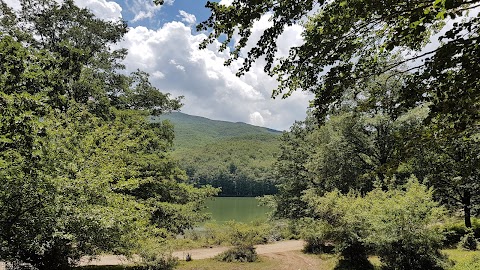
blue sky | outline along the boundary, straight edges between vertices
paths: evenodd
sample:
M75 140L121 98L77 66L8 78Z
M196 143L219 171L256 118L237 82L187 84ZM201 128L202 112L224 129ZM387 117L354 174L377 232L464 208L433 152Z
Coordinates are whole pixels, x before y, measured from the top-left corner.
M161 27L165 22L178 21L181 9L189 14L192 14L196 17L197 21L202 21L208 18L209 14L209 9L205 8L206 1L202 0L178 0L171 2L167 1L160 9L155 12L153 17L144 19L137 21L133 21L136 15L135 10L145 1L123 0L118 0L117 2L122 8L122 18L129 21L129 25L133 27L142 25L151 28L156 28Z
M181 112L206 117L212 119L247 123L286 131L297 120L304 120L311 96L302 92L296 92L286 100L270 98L272 91L277 85L276 80L266 75L263 70L263 61L258 61L245 76L239 78L235 76L243 58L226 68L223 64L229 52L218 52L219 42L210 45L206 50L199 50L198 45L208 34L195 32L195 25L209 17L209 10L204 7L207 0L165 0L164 6L155 6L152 0L74 0L78 6L90 9L98 17L105 20L116 20L120 18L127 21L130 29L121 43L113 45L114 48L127 48L129 53L125 61L127 71L143 70L150 74L152 83L161 91L170 93L174 96L185 96ZM288 28L278 41L279 51L277 56L287 56L290 46L302 44L301 34L302 29L298 24ZM269 24L268 16L263 16L252 28L252 40L247 47L251 47ZM9 5L18 8L18 0L3 0ZM227 4L230 0L221 0L220 3Z

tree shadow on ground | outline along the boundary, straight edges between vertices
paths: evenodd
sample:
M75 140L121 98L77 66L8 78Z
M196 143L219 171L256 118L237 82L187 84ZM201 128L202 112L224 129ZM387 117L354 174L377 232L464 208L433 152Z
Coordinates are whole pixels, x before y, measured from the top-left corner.
M335 270L375 270L375 268L368 259L362 260L351 260L341 259L338 263L334 269Z
M72 268L72 269L81 270L131 270L135 269L134 266L127 266L117 265L115 266L80 266Z

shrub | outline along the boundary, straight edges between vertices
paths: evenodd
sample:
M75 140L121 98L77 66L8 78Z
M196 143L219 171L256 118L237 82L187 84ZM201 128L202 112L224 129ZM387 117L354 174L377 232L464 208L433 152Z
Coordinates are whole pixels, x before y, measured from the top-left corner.
M465 235L462 237L459 243L459 248L461 248L467 250L477 250L478 243L475 237L473 230L470 228L468 228Z
M30 257L29 260L10 260L7 264L7 269L18 270L41 270L45 269L52 270L59 270L68 269L74 265L80 259L81 255L78 249L73 247L72 241L64 237L57 236L51 239L42 246L43 252ZM22 257L26 257L29 253L23 251Z
M463 236L467 234L467 229L464 224L463 219L458 221L451 222L445 223L442 227L443 233L445 237L444 241L442 243L444 248L450 248L454 247L458 245ZM472 218L472 228L475 238L480 238L480 219L476 218Z
M142 260L137 265L132 268L132 270L171 270L175 268L178 264L178 259L170 255L166 255L160 254L162 255L152 255L148 256L142 255Z
M349 243L341 252L342 257L337 265L334 270L344 270L342 269L349 270L372 270L375 268L368 259L367 250L363 243L358 242L356 243Z
M301 236L305 241L305 245L302 252L315 254L330 253L334 252L334 246L332 240L335 239L333 235L330 236L329 233L331 233L331 229L330 225L323 222L319 222L308 218L303 218L299 224L301 228Z
M292 239L297 238L298 240L298 236L295 236L293 231L291 230L291 226L288 222L277 220L279 221L272 222L274 223L270 225L268 236L268 242L272 242L279 241L286 239Z
M443 269L449 267L446 257L440 253L443 236L442 231L435 224L441 223L444 219L445 210L434 201L432 195L432 190L419 183L413 177L404 187L385 191L379 188L372 191L363 196L353 192L343 195L336 191L319 196L314 190L307 191L303 199L308 202L314 216L313 222L314 226L308 226L306 237L310 249L321 250L322 245L330 241L335 244L335 249L344 257L339 267L347 265L353 266L357 269L372 269L367 259L367 252L371 249L375 250L383 264L384 269L406 270Z
M316 254L328 253L330 252L326 252L326 246L324 241L320 238L318 238L313 235L312 235L305 238L305 245L303 249L303 252L307 253ZM328 251L333 251L333 249Z
M444 269L448 267L446 256L439 252L443 238L442 231L433 225L443 221L445 212L444 208L440 207L433 199L432 190L419 183L415 179L411 179L403 189L396 189L385 192L380 190L376 190L370 193L365 198L371 202L369 214L370 235L365 240L375 246L385 269L405 270Z
M444 224L442 228L444 236L445 236L444 240L442 242L442 246L447 248L451 248L456 246L460 241L463 235L465 235L466 231L466 227L464 225L462 221L459 222L451 223Z
M269 234L269 225L265 223L249 223L251 224L230 221L226 223L227 231L227 235L230 240L230 244L237 246L241 245L248 246L258 244L263 244L268 242Z
M158 241L154 238L150 238L146 239L142 239L141 245L140 245L138 250L136 250L134 254L136 254L140 257L136 264L131 270L171 270L175 268L178 264L178 259L172 256L168 249L167 242L162 241Z
M231 221L221 224L210 222L205 224L202 230L187 230L181 239L174 239L170 241L176 246L184 249L222 245L254 245L294 238L298 239L299 235L295 235L292 231L293 227L297 228L299 226L293 226L291 222L281 221L277 220L275 221L263 222L253 221L255 222L246 223Z
M356 265L360 268L352 268L354 269L369 269L371 266L368 260L366 249L364 241L368 234L369 230L365 216L368 210L367 201L360 196L354 193L343 195L336 191L328 193L321 197L317 196L313 191L305 192L304 198L314 210L315 219L304 218L302 221L302 237L306 240L307 244L304 250L316 253L324 253L332 251L332 244L335 248L335 251L341 254L343 258L342 265Z
M239 245L241 246L236 246L220 254L215 257L218 261L229 262L255 262L257 259L257 254L254 247L253 246Z

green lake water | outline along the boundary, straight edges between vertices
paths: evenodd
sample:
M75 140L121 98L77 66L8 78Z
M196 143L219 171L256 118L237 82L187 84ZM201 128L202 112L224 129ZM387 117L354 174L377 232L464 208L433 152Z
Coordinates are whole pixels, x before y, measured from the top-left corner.
M224 223L231 220L247 223L253 221L266 221L268 213L273 210L271 208L264 206L259 206L259 203L257 199L250 197L216 197L205 202L207 207L204 211L211 214L212 218L209 222Z

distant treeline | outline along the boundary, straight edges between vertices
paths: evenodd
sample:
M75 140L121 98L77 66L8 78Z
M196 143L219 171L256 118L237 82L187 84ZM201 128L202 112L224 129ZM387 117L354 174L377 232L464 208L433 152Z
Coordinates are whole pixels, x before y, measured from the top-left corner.
M230 197L228 196L249 197L267 195L275 194L277 190L272 179L266 179L256 180L242 173L232 173L219 171L214 175L202 175L198 176L194 175L189 175L194 182L196 186L200 187L210 185L216 188L222 188L218 196Z
M225 139L200 147L180 150L176 152L181 167L186 170L188 176L191 182L198 186L202 186L209 185L221 188L220 196L258 196L274 194L277 190L275 186L275 178L273 172L273 165L279 150L279 146L278 136L270 135L256 135Z

